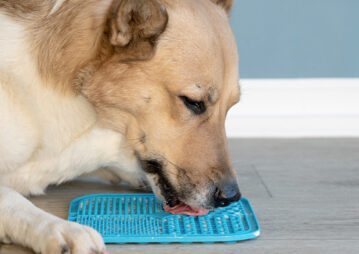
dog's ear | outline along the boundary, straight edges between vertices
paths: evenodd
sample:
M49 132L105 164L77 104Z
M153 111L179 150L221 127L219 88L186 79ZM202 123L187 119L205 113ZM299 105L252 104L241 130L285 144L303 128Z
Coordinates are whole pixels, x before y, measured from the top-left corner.
M232 7L233 3L234 0L211 0L213 3L214 1L214 3L219 5L225 9L227 13L229 13Z
M109 34L109 40L123 60L143 60L151 58L154 52L157 38L166 28L168 17L165 7L155 0L115 0L111 8L108 22Z

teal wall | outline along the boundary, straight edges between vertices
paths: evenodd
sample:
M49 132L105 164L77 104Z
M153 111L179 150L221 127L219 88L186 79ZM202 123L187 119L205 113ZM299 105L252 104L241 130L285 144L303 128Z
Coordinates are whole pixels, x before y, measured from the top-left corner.
M235 0L235 4L231 14L231 24L237 40L240 57L240 72L241 78L299 78L322 77L359 77L359 0Z

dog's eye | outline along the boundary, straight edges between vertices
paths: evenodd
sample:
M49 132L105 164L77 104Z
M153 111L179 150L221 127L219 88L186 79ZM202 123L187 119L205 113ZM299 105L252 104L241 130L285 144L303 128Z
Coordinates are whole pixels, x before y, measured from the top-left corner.
M202 101L196 101L189 98L185 96L179 96L179 97L183 102L187 108L191 110L192 112L198 115L204 113L206 111L206 107L204 102Z

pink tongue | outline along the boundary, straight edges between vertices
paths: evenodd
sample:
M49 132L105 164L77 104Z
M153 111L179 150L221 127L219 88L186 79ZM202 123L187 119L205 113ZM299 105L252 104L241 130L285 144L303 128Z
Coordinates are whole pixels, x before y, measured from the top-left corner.
M189 206L182 202L181 203L173 207L164 206L164 210L167 212L174 214L181 214L195 216L200 216L208 214L209 210L201 208L196 208Z

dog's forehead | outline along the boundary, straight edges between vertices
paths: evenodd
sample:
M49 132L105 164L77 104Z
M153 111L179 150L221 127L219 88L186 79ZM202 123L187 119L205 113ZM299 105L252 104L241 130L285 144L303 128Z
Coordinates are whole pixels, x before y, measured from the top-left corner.
M212 95L213 100L217 93L222 90L227 86L236 86L237 82L232 80L238 80L238 60L236 44L234 37L229 25L227 14L222 10L208 1L196 1L197 9L193 7L193 1L187 6L184 0L179 9L169 8L169 21L167 29L160 37L158 45L158 49L155 57L162 70L163 76L169 79L166 84L170 85L176 82L175 89L180 87L194 95L201 94L205 92Z

